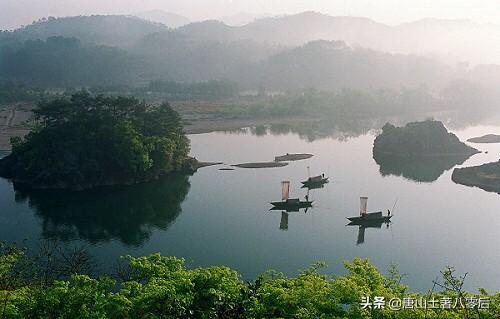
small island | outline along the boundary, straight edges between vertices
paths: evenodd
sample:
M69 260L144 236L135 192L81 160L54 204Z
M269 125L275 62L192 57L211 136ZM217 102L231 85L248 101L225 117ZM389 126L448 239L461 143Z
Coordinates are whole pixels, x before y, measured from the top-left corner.
M431 120L409 123L403 127L396 127L388 122L383 128L381 134L377 136L374 143L373 152L374 158L387 156L403 158L444 157L452 157L456 160L457 156L466 159L480 151L465 144L459 140L457 136L447 131L442 122Z
M500 135L490 134L486 134L488 135L483 135L485 136L471 138L467 140L468 142L477 143L500 143Z
M452 179L455 183L473 187L477 187L487 191L499 193L500 195L500 161L494 162L485 164L478 166L462 168L455 168L452 175Z
M198 166L196 160L188 157L190 147L188 138L184 134L180 116L166 103L158 105L149 105L134 98L125 97L95 96L83 91L68 97L60 97L50 101L41 102L34 111L34 123L32 131L23 139L14 137L11 141L12 153L0 160L0 176L11 180L19 186L36 189L64 189L81 190L108 185L133 184L153 180L174 171L194 171Z

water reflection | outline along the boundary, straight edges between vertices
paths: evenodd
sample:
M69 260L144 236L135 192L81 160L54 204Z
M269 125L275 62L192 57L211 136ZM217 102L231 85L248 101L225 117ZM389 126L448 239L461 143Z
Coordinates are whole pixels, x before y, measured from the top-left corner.
M128 246L139 246L149 239L154 229L166 230L175 220L181 212L181 204L184 200L190 188L189 177L181 174L174 174L153 182L131 186L102 188L94 190L80 192L64 191L24 191L16 188L16 202L28 201L30 205L42 222L42 237L47 238L68 241L81 239L93 243L114 240L118 240Z
M284 231L288 230L288 220L289 214L287 213L288 212L282 211L281 215L280 226L280 230L284 230Z
M389 229L391 222L389 221L385 222L381 221L376 221L372 222L369 222L361 224L353 222L350 223L346 226L358 226L358 234L357 238L356 245L360 245L365 243L365 231L368 227L369 228L381 229L383 224L385 224L386 228Z
M288 230L289 220L289 214L293 212L293 213L302 212L307 213L309 209L310 208L304 208L306 209L295 207L297 208L291 208L284 210L276 208L271 208L270 211L277 211L281 210L281 217L280 222L279 229L283 231L287 231Z
M394 175L397 176L402 176L407 179L418 182L426 182L428 183L436 181L444 172L453 168L454 166L463 164L468 158L462 155L456 156L450 156L430 158L426 157L416 158L405 158L375 154L373 156L376 163L380 166L379 171L382 176Z
M481 123L487 119L495 123L499 123L500 119L496 117L487 116L487 114L476 112L469 113L448 111L436 112L413 114L412 113L395 116L390 116L375 118L354 118L351 116L344 116L332 119L307 119L293 121L285 123L277 123L266 125L251 126L250 128L241 128L224 131L233 134L250 134L261 137L267 135L280 136L278 135L296 134L303 140L311 142L321 139L330 138L343 141L358 137L382 128L384 124L389 122L397 126L403 126L410 122L419 121L431 118L441 121L450 129L461 129Z
M311 142L321 139L328 138L332 138L344 141L366 134L372 130L382 127L389 119L345 119L340 121L332 120L309 120L299 121L292 123L285 123L253 126L247 129L240 129L226 130L226 132L233 134L251 134L255 136L259 136L274 135L272 136L286 135L291 133L296 134L302 139Z

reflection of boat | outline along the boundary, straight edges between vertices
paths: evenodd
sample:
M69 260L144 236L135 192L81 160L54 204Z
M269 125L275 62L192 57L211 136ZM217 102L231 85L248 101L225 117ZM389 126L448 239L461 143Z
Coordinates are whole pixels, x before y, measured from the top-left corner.
M290 182L288 181L283 181L282 184L282 201L272 202L271 203L274 207L274 208L282 210L291 210L310 207L312 206L312 201L309 201L307 195L305 201L302 201L298 198L289 198L289 192Z
M377 222L373 221L368 223L362 224L362 225L352 222L347 225L348 226L353 226L357 225L359 226L358 231L358 235L356 244L359 245L364 243L365 241L365 230L368 228L376 228L380 229L384 223L385 223L388 228L391 220L384 221L380 221L380 220Z
M288 230L288 219L289 215L288 213L283 211L281 217L280 226L280 230L284 230L284 231Z
M383 215L382 211L369 213L367 211L367 203L368 197L360 197L360 216L346 218L351 221L351 224L356 225L362 225L378 223L389 222L392 216L389 209L387 215Z

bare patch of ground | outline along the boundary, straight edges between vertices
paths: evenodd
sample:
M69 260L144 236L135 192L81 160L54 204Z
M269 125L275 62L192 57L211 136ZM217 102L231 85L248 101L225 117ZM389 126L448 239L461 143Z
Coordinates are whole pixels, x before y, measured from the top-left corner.
M30 132L27 121L31 118L32 114L33 104L29 103L18 103L10 105L0 106L0 150L11 150L10 139L13 137L23 137Z

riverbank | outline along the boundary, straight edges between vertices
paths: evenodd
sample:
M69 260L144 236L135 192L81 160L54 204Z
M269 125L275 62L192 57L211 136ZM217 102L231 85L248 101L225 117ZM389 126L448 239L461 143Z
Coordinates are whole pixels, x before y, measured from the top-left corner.
M200 134L218 131L230 131L240 129L244 127L268 125L281 124L287 124L292 125L307 122L316 122L321 119L296 116L261 118L228 118L215 114L215 107L210 106L202 107L195 103L191 105L185 103L179 104L173 103L174 109L180 114L184 124L184 130L186 134ZM33 103L18 103L5 106L0 109L0 151L10 151L11 147L10 142L10 138L15 137L22 137L29 133L30 130L28 121L32 115Z

